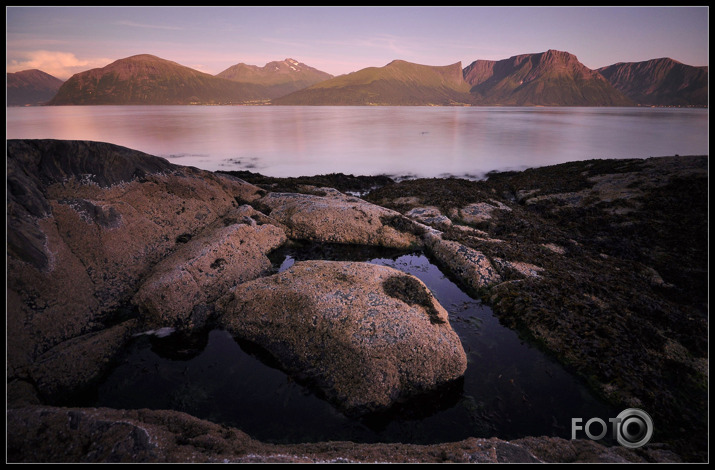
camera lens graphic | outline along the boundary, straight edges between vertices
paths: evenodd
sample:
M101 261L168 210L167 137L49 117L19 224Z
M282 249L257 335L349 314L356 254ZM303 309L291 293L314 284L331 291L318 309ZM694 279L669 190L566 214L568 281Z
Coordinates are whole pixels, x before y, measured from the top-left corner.
M619 420L617 426L617 440L623 447L635 448L643 446L651 439L653 431L653 425L652 420L648 414L642 410L634 408L630 408L621 412L617 417Z

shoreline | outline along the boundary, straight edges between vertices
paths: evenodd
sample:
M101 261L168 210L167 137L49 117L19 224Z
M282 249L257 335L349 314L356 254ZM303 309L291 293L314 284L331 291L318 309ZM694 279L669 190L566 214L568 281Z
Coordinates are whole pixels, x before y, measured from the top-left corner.
M422 178L397 181L384 176L364 177L337 174L294 178L271 178L256 174L233 175L252 186L236 186L236 200L258 213L250 217L270 217L287 227L288 238L323 236L298 232L293 218L280 219L281 204L266 211L267 194L297 193L321 202L332 193L320 188L329 187L341 192L362 191L364 201L400 215L400 219L381 219L384 226L404 235L415 234L459 279L464 267L455 266L449 247L477 251L490 263L482 284L473 284L461 275L465 288L491 305L500 320L513 328L529 331L542 346L592 384L594 390L618 405L642 407L655 415L657 436L661 436L686 461L707 460L707 445L690 439L707 424L699 391L707 387L707 265L702 262L707 259L707 156L577 161L518 172L492 173L487 180L472 181L458 178ZM62 183L24 183L41 191L30 199L15 192L11 202L32 212L38 204L54 217L84 217L107 242L128 222L129 213L112 191L143 186L141 181L165 181L155 171L178 171L215 185L239 184L222 172L208 172L161 162L139 159L117 182L107 175L109 187ZM62 263L62 252L47 261L29 245L9 244L10 329L23 335L15 320L37 309L39 295L30 303L25 279L39 279L25 264ZM14 341L8 375L13 392L21 389L22 376L37 367L37 358L22 366L16 352L26 349ZM36 226L9 224L9 232L21 235L50 233L40 218ZM218 191L190 211L216 219L212 204L223 196ZM189 201L200 201L181 197L165 207L182 217ZM46 197L64 188L74 195L73 205ZM138 327L116 319L95 330L95 334L117 324L133 332ZM107 268L93 254L87 263L96 273ZM179 244L173 241L155 245L167 254ZM106 292L102 294L108 304L126 296ZM206 224L187 217L192 233ZM158 251L142 272L165 256ZM82 257L82 245L74 245L72 256ZM144 195L133 203L138 208L148 201ZM55 177L74 177L63 168ZM82 338L81 327L67 340ZM678 430L687 423L693 427L684 434ZM8 171L8 181L16 181L17 173ZM129 322L145 321L132 313ZM32 394L19 393L26 404ZM43 385L36 370L33 381ZM34 406L50 404L41 398ZM95 323L104 321L92 313ZM57 349L45 346L47 354ZM224 203L237 205L227 197Z

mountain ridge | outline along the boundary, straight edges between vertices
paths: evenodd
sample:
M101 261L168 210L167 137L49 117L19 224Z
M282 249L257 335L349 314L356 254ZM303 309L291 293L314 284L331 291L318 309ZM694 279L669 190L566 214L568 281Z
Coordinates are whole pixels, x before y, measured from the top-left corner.
M248 83L265 86L267 90L268 98L276 98L310 86L333 77L333 75L321 71L290 58L286 58L282 61L273 61L268 63L263 67L241 63L236 64L217 74L215 76L242 83Z
M48 104L53 105L136 104L172 105L179 104L239 104L261 99L265 92L261 85L238 83L195 70L177 63L148 54L140 54L115 61L105 67L93 69L75 74L62 85L57 94Z
M584 66L575 55L563 51L549 50L542 53L517 55L498 61L475 61L464 69L465 81L471 85L470 91L475 97L475 104L482 105L543 106L631 106L635 103L613 87L602 75Z
M401 60L394 60L382 67L370 67L348 74L333 78L275 100L273 104L284 105L441 105L467 104L472 101L462 77L461 62L445 66L432 66L417 64Z
M12 106L31 106L44 104L53 98L61 86L64 82L58 78L37 69L27 70L6 74L6 87L7 91L6 100L7 105Z
M646 105L669 105L673 106L686 105L706 106L708 102L708 66L697 67L686 65L669 58L665 57L646 61L625 63L621 62L597 69L614 87L639 104Z
M667 57L638 63L619 63L593 70L580 63L576 56L565 51L549 50L541 53L522 54L498 61L477 59L463 69L460 62L444 66L423 65L396 59L381 67L368 67L349 74L333 76L290 58L271 62L262 67L239 63L214 76L150 54L140 54L115 61L107 66L78 73L60 85L54 97L43 99L15 99L21 92L42 86L39 77L36 84L15 80L17 74L30 76L29 71L8 73L8 106L47 104L53 105L124 104L198 104L355 105L580 106L708 106L707 67L688 66Z

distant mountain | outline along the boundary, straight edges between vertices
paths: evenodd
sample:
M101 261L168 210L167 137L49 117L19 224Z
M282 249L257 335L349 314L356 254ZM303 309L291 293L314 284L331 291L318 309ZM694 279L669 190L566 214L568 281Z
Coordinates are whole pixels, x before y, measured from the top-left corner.
M639 104L662 106L708 106L708 66L698 67L686 65L669 58L660 58L641 62L619 63L597 69L614 87Z
M7 106L43 104L46 100L51 105L130 105L223 104L328 105L401 105L550 106L633 106L637 104L679 106L708 106L708 67L687 66L671 59L658 59L635 63L620 63L592 71L567 52L550 50L541 53L525 54L498 61L477 60L462 70L460 62L446 66L430 66L395 60L382 67L370 67L348 74L335 77L291 59L271 62L262 67L239 63L213 76L149 54L138 55L118 60L109 65L76 74L64 83L38 70L7 74Z
M272 100L272 104L283 105L441 105L469 104L472 98L469 93L469 86L463 81L461 62L446 66L433 66L421 65L399 60L395 60L382 67L371 67L324 81L303 90Z
M238 82L265 86L269 98L276 98L303 89L320 82L333 78L333 75L323 72L293 59L288 58L282 61L269 62L263 67L241 63L230 67L215 76Z
M239 83L210 75L152 55L144 54L118 60L102 68L98 68L75 74L62 85L54 98L50 101L49 105L110 105L115 104L130 105L223 104L239 104L265 99L267 91L261 85Z
M6 106L31 106L44 104L52 99L63 83L63 81L42 71L34 69L6 74L7 89Z
M496 61L477 60L464 69L464 79L468 83L476 105L535 106L630 106L635 103L613 87L603 76L580 63L575 56L567 52L549 50L541 53L518 55L507 59Z

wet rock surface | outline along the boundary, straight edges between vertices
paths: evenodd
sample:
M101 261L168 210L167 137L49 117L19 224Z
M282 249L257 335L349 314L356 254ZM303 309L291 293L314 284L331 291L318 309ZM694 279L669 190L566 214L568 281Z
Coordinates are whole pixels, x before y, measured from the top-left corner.
M674 157L631 160L596 160L492 175L484 182L454 178L404 181L346 175L276 179L253 174L229 175L173 165L164 160L110 144L47 140L11 140L7 142L7 339L8 461L265 462L517 462L707 461L707 157ZM407 324L420 331L451 331L443 311L415 281L393 273L361 292L345 277L322 265L323 281L278 296L270 284L291 274L272 274L265 263L272 250L295 239L404 248L421 247L471 293L489 303L501 321L523 332L588 381L593 389L617 406L643 408L655 418L655 440L639 450L604 446L592 441L531 437L508 442L497 439L474 439L439 445L323 443L280 446L260 443L239 431L176 412L52 407L102 376L131 335L148 329L178 326L190 331L208 321L221 321L273 352L298 377L341 377L338 370L322 376L297 359L319 354L285 325L266 324L267 306L302 312L307 339L316 337L312 322L345 312L357 299L390 304L403 321L381 323L391 335L376 335L378 321L348 335L378 348L384 339L407 335ZM430 370L459 371L461 356L450 339L451 354L429 352L430 367L404 366L399 372L431 375L422 384L441 382ZM347 404L365 384L344 388L329 385L337 400ZM380 366L363 367L367 374L401 361L392 356ZM394 400L401 395L391 384L382 395ZM293 273L317 265L308 261L294 264ZM431 338L410 344L433 347L440 342ZM270 338L293 342L294 353ZM187 279L187 288L177 288L176 279ZM348 263L358 272L364 263ZM353 402L357 410L367 402Z

